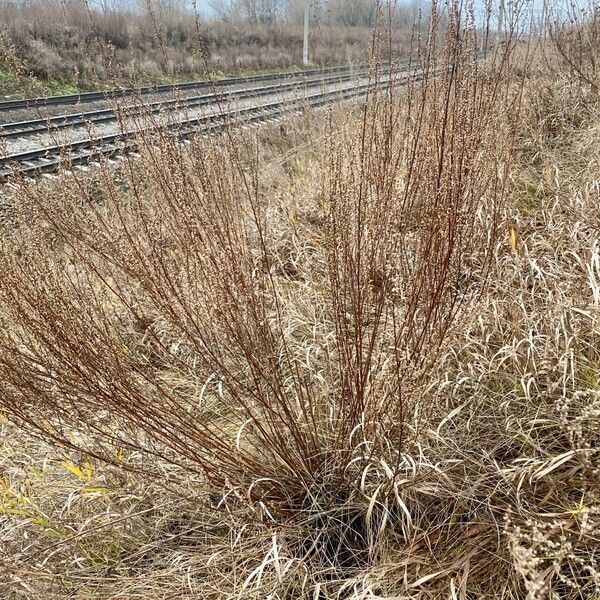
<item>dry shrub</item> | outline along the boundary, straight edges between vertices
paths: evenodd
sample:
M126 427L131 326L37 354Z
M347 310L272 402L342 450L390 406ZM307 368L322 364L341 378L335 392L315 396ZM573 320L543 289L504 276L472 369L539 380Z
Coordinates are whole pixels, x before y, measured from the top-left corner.
M549 36L552 43L551 45L559 59L563 72L565 71L578 82L580 88L590 88L593 93L597 95L599 91L598 82L600 75L600 66L597 61L597 49L600 43L600 7L595 3L591 3L582 7L575 5L564 7L552 21L549 26Z
M586 125L596 113L599 75L596 56L600 35L600 24L597 7L591 5L585 9L568 7L565 14L565 7L556 6L556 16L549 16L544 26L548 34L539 40L537 51L533 56L528 74L529 80L525 90L529 115L522 140L530 147L530 155L535 159L537 150L563 146L574 130Z
M276 179L252 135L227 131L223 137L179 143L163 129L140 137L140 157L126 156L116 172L107 163L93 176L63 173L57 185L19 182L15 222L4 237L1 264L0 402L13 421L97 464L101 460L142 483L143 507L153 517L134 521L146 535L137 547L129 531L123 537L119 555L96 570L83 560L86 584L105 597L149 597L174 592L178 597L369 598L493 597L504 598L586 598L598 593L597 351L598 249L595 244L593 167L562 183L541 165L543 194L516 185L507 203L522 82L510 81L513 37L484 62L477 62L478 38L454 5L447 35L441 40L434 21L423 53L424 77L417 70L401 95L390 88L370 97L358 119L351 115L340 126L329 112L325 135L310 144L316 171L306 170L303 148ZM44 568L59 582L75 580L81 569L47 552ZM575 145L587 157L600 140L580 138Z
M390 89L368 100L357 130L352 123L326 136L318 195L302 210L309 241L301 251L295 246L299 216L295 212L282 220L281 207L264 193L264 179L252 157L240 157L241 140L231 132L217 141L196 140L186 147L165 132L141 138L141 160L129 159L116 180L106 167L94 186L82 177L66 177L60 194L50 199L34 185L23 183L18 195L23 206L17 234L5 241L0 289L4 319L0 372L3 382L2 403L11 414L46 437L112 464L119 449L172 464L170 487L189 477L198 477L198 504L219 509L268 533L265 544L287 561L284 572L270 573L297 586L302 569L307 569L311 586L345 580L381 555L381 543L391 529L409 545L417 535L403 489L416 474L413 458L423 419L430 409L423 395L424 382L454 321L483 289L505 191L511 132L508 125L497 126L499 117L519 99L504 84L511 44L485 64L476 62L477 39L457 4L451 10L450 35L441 39L433 18L427 52L402 97ZM267 560L245 584L257 594L267 593ZM128 468L153 474L152 465L131 463ZM284 253L279 240L287 235L292 243Z

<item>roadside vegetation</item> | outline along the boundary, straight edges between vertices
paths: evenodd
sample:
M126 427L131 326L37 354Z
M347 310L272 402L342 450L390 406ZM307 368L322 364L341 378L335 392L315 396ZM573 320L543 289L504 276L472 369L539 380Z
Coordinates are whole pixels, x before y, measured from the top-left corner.
M15 180L4 190L0 273L0 596L10 598L490 599L596 600L600 595L600 288L599 75L595 56L600 25L597 8L531 37L522 14L511 13L502 32L474 26L474 6L434 4L426 35L412 37L413 69L401 89L389 86L358 107L343 106L297 116L253 131L235 131L182 144L162 128L140 136L139 153L80 172L66 168L53 180ZM373 42L373 54L390 42L383 31Z
M19 75L10 79L0 74L0 95L27 96L73 90L106 89L122 85L162 83L260 71L294 69L302 68L303 14L301 3L286 0L227 2L213 2L214 9L206 15L195 3L176 0L103 1L81 0L25 0L21 2L0 2L0 71ZM376 0L355 0L343 3L331 1L316 3L311 15L310 59L313 66L334 66L368 62L371 32L376 23ZM390 52L395 57L406 57L410 46L411 26L418 13L417 6L395 8L393 38Z

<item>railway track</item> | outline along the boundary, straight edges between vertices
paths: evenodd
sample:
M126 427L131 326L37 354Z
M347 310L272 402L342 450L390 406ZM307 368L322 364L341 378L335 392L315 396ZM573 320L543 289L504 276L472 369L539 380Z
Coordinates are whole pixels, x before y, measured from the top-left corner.
M273 80L279 80L293 77L297 78L319 76L323 77L350 71L355 67L336 67L332 68L285 72L263 75L229 78L214 81L206 80L168 85L160 85L138 88L131 88L83 93L72 95L55 96L29 99L0 101L0 113L11 111L61 105L72 105L109 100L117 98L135 97L158 93L174 93L191 90L221 88Z
M124 117L132 117L141 115L156 114L164 111L195 108L216 103L255 97L262 95L282 92L293 89L301 85L305 86L343 82L366 74L365 70L354 72L348 69L344 71L338 71L326 77L307 78L264 86L221 91L195 96L172 99L143 104L125 106L118 109L114 108L103 109L16 122L0 125L0 138L12 138L38 134L60 129L114 121Z
M370 82L335 90L310 94L305 97L292 100L281 100L247 108L232 109L214 114L210 114L165 124L161 126L116 133L95 138L77 141L69 144L58 145L0 157L0 182L8 182L14 174L30 176L53 172L63 165L70 168L128 152L134 152L145 135L167 130L183 140L197 132L208 134L219 132L228 126L254 124L275 119L284 114L300 110L305 107L316 108L336 101L358 99L376 88L390 85L387 78L376 83Z

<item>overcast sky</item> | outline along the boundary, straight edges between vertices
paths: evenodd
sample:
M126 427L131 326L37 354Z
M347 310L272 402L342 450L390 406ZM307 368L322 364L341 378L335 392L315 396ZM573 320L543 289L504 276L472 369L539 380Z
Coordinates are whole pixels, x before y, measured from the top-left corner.
M209 5L209 0L197 0L198 6L201 11L206 14L209 14L211 11Z
M550 0L549 1L550 6L554 6L555 8L566 5L568 1L570 6L582 8L591 5L591 0ZM210 15L212 11L209 6L210 0L197 0L197 4L201 12L206 15ZM543 4L543 0L526 0L531 9L535 12L541 12L541 8ZM475 0L475 6L482 9L486 0ZM499 0L492 0L493 4L497 6ZM510 0L505 0L507 6L510 2ZM403 0L399 0L399 4L403 4ZM558 10L558 12L563 12L562 10Z

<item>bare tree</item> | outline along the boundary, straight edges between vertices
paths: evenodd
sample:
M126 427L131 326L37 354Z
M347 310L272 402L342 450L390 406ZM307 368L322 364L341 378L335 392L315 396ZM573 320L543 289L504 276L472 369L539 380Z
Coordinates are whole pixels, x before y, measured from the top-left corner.
M331 24L346 26L370 26L374 23L378 0L328 0L325 12Z
M273 23L281 20L286 16L289 0L210 0L209 5L218 17L222 20L226 21L238 18L254 23Z
M260 23L272 23L280 20L284 16L286 0L238 0L239 7L245 18L251 22Z

